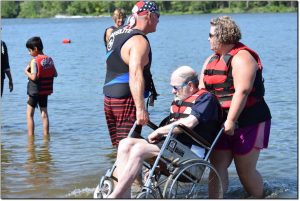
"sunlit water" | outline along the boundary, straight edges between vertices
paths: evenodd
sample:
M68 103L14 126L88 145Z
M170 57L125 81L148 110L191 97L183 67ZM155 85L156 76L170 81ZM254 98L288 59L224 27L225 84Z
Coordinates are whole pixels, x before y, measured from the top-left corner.
M103 42L103 30L113 23L109 17L83 19L2 19L2 38L8 46L11 68L14 81L14 93L9 93L6 79L4 92L1 104L1 194L2 198L90 198L99 178L112 164L114 160L114 150L112 149L104 117L102 88L105 74L105 52ZM266 91L266 100L270 107L273 116L269 148L261 152L258 168L264 179L266 198L298 198L297 150L297 14L292 14L241 14L231 15L237 22L241 28L243 36L242 41L258 52L263 62ZM153 52L153 74L157 89L160 95L154 108L150 108L151 120L157 124L168 113L168 107L172 98L169 82L170 73L180 65L189 65L200 71L205 58L212 53L207 40L209 31L209 20L214 15L187 15L183 16L161 16L156 33L149 35ZM55 81L54 92L49 98L50 131L51 135L50 139L44 138L42 134L42 126L38 109L35 114L36 132L35 140L28 138L26 124L26 88L27 80L24 74L24 69L30 59L25 44L28 38L38 35L42 38L44 45L44 52L53 57L59 76ZM230 168L230 187L226 197L231 198L242 198L247 197L237 177L233 164ZM68 44L61 43L64 38L71 39L72 43Z

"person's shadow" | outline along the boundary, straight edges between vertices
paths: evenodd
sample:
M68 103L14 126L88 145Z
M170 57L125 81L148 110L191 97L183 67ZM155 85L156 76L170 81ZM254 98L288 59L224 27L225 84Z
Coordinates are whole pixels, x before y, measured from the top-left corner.
M39 189L42 185L46 185L52 182L52 179L50 175L51 173L51 167L53 167L52 161L52 157L49 151L49 147L50 137L44 135L43 144L39 146L39 147L35 145L35 141L34 136L28 136L28 144L27 148L28 156L25 168L29 174L27 178L26 179L27 182L31 184L35 187L39 187Z

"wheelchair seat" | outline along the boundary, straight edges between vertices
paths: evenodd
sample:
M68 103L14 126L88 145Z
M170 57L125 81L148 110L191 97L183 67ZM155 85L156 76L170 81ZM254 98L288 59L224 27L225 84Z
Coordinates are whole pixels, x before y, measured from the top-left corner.
M155 198L166 199L191 198L193 199L222 198L223 194L222 183L219 175L215 168L208 161L210 154L216 142L223 131L223 127L216 135L215 139L211 143L197 133L182 124L174 124L169 131L162 145L158 155L144 162L144 166L149 170L147 179L142 190L138 195L137 198L144 199L148 198L157 199ZM94 198L103 198L110 194L113 190L113 186L112 181L115 164L112 169L108 170L105 176L102 177L94 193ZM178 140L172 131L176 128L181 130L183 135L187 135L191 139L206 150L204 158L199 157L187 146ZM154 130L158 128L154 123L150 122L146 125ZM127 137L134 137L130 134L135 132L136 126L136 122Z

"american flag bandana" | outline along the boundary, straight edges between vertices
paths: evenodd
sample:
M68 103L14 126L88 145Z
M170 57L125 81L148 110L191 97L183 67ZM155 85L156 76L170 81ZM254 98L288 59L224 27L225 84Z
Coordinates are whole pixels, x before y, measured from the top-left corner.
M139 3L138 1L134 7L133 6L132 13L135 14L136 14L140 16L143 15L147 14L149 12L153 12L159 15L159 11L158 7L154 1L139 1Z

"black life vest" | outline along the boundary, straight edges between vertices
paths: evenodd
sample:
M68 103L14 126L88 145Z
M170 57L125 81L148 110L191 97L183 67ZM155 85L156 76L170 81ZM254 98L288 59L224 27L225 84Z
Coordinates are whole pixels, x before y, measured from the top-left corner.
M125 63L121 57L121 49L123 45L127 40L136 35L141 35L149 42L145 34L139 30L135 29L130 29L126 27L122 27L115 30L110 36L109 41L107 47L107 53L106 58L107 56L106 65L107 69L104 87L103 88L104 95L109 97L116 98L126 98L131 96L129 85L129 66ZM155 101L157 95L154 84L152 79L152 75L150 70L152 58L151 48L149 43L150 48L149 57L149 62L144 68L143 74L145 83L145 97L148 97L150 91L151 95L155 95L154 99Z
M111 27L106 28L104 32L104 38L103 36L105 47L107 47L106 36L106 34L107 30L111 28L112 30L113 28L113 31L117 29L117 27L113 26L109 26Z

